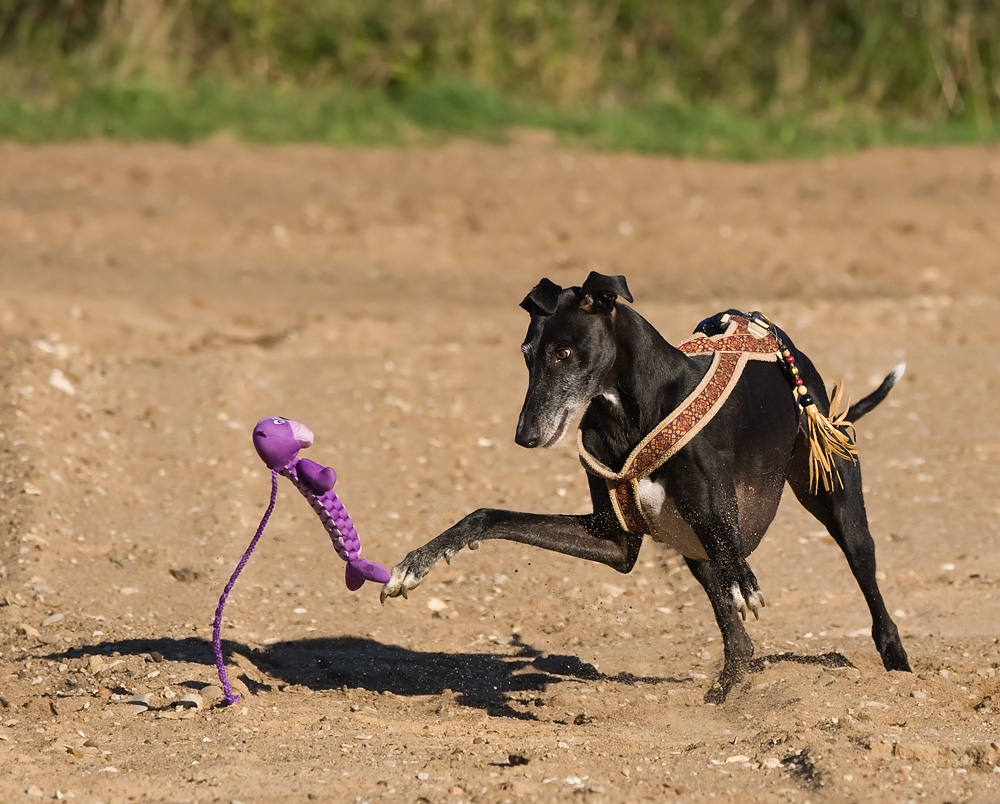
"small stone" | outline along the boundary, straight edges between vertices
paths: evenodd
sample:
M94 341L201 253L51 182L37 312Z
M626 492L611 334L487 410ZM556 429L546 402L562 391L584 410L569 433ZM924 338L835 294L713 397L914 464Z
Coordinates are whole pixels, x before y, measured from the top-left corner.
M184 720L193 718L195 714L195 709L191 708L187 708L175 707L174 709L156 712L157 719L176 720Z
M927 700L927 693L923 691L919 690L912 690L909 695L913 698L919 700Z
M220 687L213 685L204 686L200 691L200 695L203 701L206 706L212 706L223 697L223 691Z
M72 383L59 368L55 368L50 373L48 381L50 386L69 395L75 395L76 389Z
M729 764L749 762L749 757L744 755L734 755L727 758L726 763Z
M148 710L150 707L151 693L144 693L133 698L126 702L132 709L135 714L140 714Z
M775 769L780 767L782 762L777 758L772 757L763 761L762 766L768 769Z
M431 597L426 604L428 609L429 609L433 612L440 612L447 608L448 604L444 601L436 597Z
M942 757L944 751L936 746L922 743L912 742L900 742L895 745L893 753L900 759L917 761L921 763L933 764Z
M37 638L41 635L38 629L25 623L21 623L16 626L17 633L25 636Z
M37 786L33 785L25 790L26 795L39 798L44 797L44 791Z
M64 614L60 613L55 613L44 619L41 623L41 627L48 627L57 623L64 619Z
M174 705L186 709L200 709L204 707L204 703L202 696L194 692L189 692L176 700Z
M190 567L180 567L176 568L171 568L169 571L172 577L179 582L190 582L198 580L200 573L196 570Z
M119 590L119 594L127 596L134 595L139 593L139 589L132 587L123 587Z
M425 781L430 778L428 772L421 771L416 774L417 780Z

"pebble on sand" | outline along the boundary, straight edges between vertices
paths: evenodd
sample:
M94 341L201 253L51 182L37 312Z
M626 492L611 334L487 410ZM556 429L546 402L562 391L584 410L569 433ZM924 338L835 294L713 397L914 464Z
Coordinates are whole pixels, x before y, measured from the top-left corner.
M150 707L151 693L144 693L134 697L126 702L135 714L140 714L148 710Z
M204 707L204 702L202 696L194 692L189 692L177 699L174 703L175 706L187 709L193 708L196 709L200 709Z

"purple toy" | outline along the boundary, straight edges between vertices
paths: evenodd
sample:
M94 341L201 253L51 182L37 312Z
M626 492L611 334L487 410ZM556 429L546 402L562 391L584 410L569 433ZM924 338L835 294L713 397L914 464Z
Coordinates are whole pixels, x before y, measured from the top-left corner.
M350 517L333 488L337 478L334 470L307 459L298 459L298 450L312 446L313 433L301 423L278 417L267 417L257 422L253 432L253 442L258 455L272 471L272 483L270 501L254 536L225 587L218 604L213 627L213 645L219 677L223 687L225 704L237 702L240 698L232 692L226 675L221 643L221 626L223 609L228 596L257 543L275 506L278 474L288 478L311 505L325 527L338 554L347 563L345 577L347 588L353 591L361 587L366 580L383 583L390 579L390 573L377 563L360 558L360 539Z

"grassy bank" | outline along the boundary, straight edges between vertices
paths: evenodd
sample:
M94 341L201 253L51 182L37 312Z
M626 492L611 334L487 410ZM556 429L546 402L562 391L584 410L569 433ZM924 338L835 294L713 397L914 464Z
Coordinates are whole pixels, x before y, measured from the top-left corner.
M313 142L334 145L407 145L439 142L455 135L503 143L524 128L551 130L561 142L594 148L744 160L786 157L806 157L889 144L935 144L1000 141L1000 127L953 120L917 124L865 119L844 120L825 125L805 117L742 114L718 105L693 106L642 105L625 108L575 110L511 100L488 90L453 82L427 85L397 100L377 91L326 90L267 86L247 88L234 84L205 82L178 88L108 86L84 89L51 103L0 97L0 138L34 143L99 138L125 140L161 139L189 142L220 134L257 143Z
M222 131L250 141L400 144L458 135L502 139L511 128L548 128L567 141L607 148L742 158L819 153L881 144L998 140L1000 125L1000 4L974 0L706 0L702 3L588 0L557 2L534 0L359 0L354 3L317 0L0 0L0 137L37 141L91 137L197 139Z

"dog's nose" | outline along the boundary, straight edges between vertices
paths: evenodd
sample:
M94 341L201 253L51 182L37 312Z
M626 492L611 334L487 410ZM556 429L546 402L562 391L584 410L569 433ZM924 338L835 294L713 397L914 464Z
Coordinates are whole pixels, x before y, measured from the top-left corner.
M515 443L526 448L535 448L538 444L538 438L534 437L526 438L519 435L515 437Z
M540 438L538 428L529 426L522 423L517 428L514 441L518 445L527 448L534 448L538 446Z

